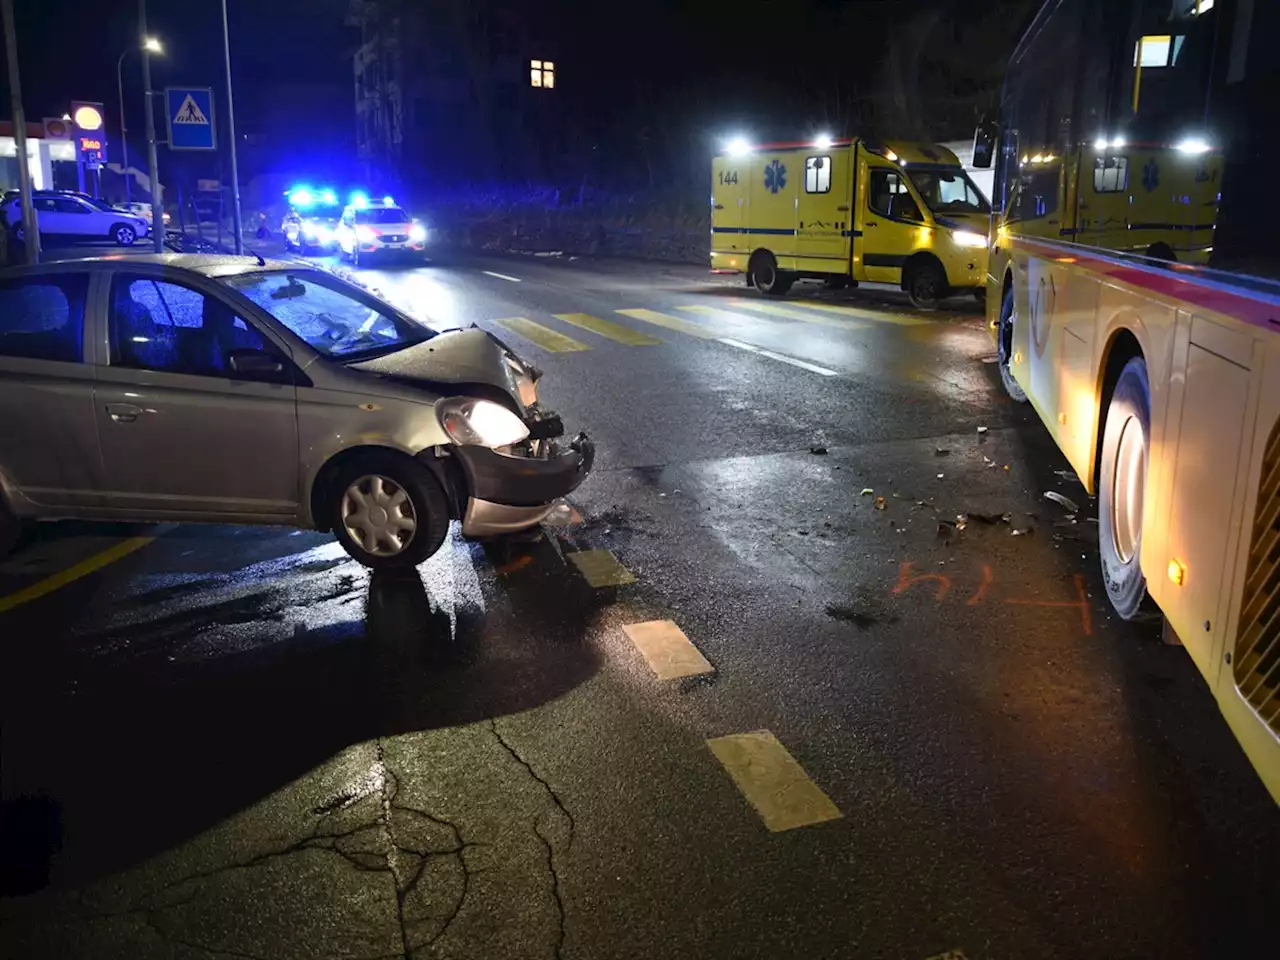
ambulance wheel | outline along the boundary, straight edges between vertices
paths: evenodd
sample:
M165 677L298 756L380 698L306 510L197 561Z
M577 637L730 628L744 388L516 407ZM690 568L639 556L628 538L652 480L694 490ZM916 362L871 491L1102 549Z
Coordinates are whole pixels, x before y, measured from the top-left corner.
M753 257L750 264L751 278L754 286L762 293L773 296L783 296L788 292L795 280L794 276L779 269L775 257L767 251L759 251Z
M945 272L939 263L930 258L924 258L908 264L904 269L903 286L913 306L923 310L932 310L937 308L941 300L945 299L949 293Z

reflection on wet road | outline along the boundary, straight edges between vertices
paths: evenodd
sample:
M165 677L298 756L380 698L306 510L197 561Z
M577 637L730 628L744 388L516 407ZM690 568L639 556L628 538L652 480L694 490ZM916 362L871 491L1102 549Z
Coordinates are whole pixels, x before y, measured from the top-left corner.
M1276 891L1277 812L1245 762L1184 651L1161 643L1156 627L1114 622L1100 597L1089 499L1028 413L1001 399L981 318L958 309L920 316L883 292L770 302L678 267L458 259L415 270L367 272L383 292L442 326L479 322L545 367L545 400L599 444L598 471L538 534L477 545L457 536L412 574L369 573L325 535L268 528L49 526L0 565L0 672L6 865L0 955L18 957L924 957L1233 956L1262 941ZM74 578L48 579L137 540ZM1084 508L1076 515L1042 497L1059 490ZM830 378L769 354L832 370Z

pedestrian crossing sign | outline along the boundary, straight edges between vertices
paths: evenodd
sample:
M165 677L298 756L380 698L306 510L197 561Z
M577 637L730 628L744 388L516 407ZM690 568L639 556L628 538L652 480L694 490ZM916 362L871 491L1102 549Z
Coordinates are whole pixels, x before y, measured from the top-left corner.
M165 90L167 122L170 148L177 150L216 150L216 140L212 92L210 88L180 88L170 87Z

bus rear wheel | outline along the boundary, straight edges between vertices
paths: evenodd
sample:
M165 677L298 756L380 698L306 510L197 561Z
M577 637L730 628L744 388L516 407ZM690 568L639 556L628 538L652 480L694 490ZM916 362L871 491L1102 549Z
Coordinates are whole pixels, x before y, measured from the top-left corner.
M1140 565L1146 478L1148 470L1150 438L1150 391L1145 360L1139 356L1128 360L1118 377L1107 408L1100 455L1098 492L1099 550L1105 588L1112 607L1123 620L1134 620L1147 612L1145 578Z
M750 272L752 284L763 293L773 296L783 296L788 292L795 280L794 276L778 268L776 258L768 251L761 251L753 256L750 265Z

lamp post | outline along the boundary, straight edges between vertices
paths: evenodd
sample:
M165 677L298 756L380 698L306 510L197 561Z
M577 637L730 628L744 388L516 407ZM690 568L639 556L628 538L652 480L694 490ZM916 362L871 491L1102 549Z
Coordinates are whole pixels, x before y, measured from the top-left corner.
M230 53L229 48L229 30L226 0L222 0L222 18L227 85L228 138L230 143L230 168L232 187L234 242L234 253L244 254L243 239L243 229L237 159L237 147L235 127Z
M158 165L151 83L150 62L151 51L144 43L142 51L143 80L144 84L145 125L147 144L152 212L151 230L154 242L154 248L157 253L164 252L163 203L162 190L158 176ZM141 37L146 38L146 0L139 0L139 29Z
M126 204L131 201L131 176L129 172L129 168L125 106L122 77L122 67L124 56L138 48L131 47L124 50L118 59L117 72L120 114L120 125L122 156L123 162L122 167L125 183ZM145 51L163 55L163 49L159 41L153 37L144 37L141 48ZM154 208L153 210L153 230L154 228Z

